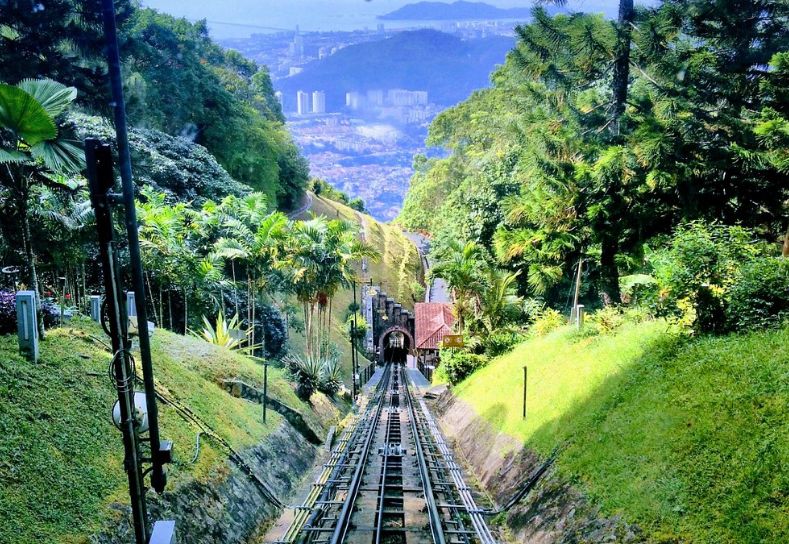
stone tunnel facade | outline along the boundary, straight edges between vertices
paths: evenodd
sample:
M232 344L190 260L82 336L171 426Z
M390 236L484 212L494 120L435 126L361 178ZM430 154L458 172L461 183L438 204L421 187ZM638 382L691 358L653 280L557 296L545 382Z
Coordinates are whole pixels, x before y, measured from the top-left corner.
M415 347L415 316L377 286L364 285L362 291L362 299L363 305L361 309L368 324L368 331L366 339L366 347L371 359L380 363L384 362L384 353L383 344L385 339L390 333L398 331L403 333L409 342L409 350L413 351Z

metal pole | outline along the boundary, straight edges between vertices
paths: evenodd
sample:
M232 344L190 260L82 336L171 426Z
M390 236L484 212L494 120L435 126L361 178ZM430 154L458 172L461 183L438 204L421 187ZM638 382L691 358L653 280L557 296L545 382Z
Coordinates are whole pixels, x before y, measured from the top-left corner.
M268 363L266 360L264 363L264 373L263 396L263 422L266 423L267 409L267 375Z
M523 370L523 407L522 416L525 420L527 413L527 366L524 365Z
M579 300L579 296L581 281L581 273L582 269L583 259L579 259L575 287L573 305L572 309L573 317L576 315Z
M357 368L357 364L358 356L356 355L355 338L357 327L357 315L359 308L357 301L356 283L355 279L352 280L353 294L353 301L355 310L352 317L352 327L351 340L352 360L353 374L352 378L353 384L353 398L356 399L357 395L357 390L356 377L358 369Z
M86 139L85 150L91 201L95 214L108 311L110 332L113 354L113 370L121 417L121 428L125 453L124 465L128 478L134 531L137 544L146 544L149 536L144 481L139 443L134 416L134 379L128 355L127 319L122 289L118 278L119 268L113 233L113 224L108 193L114 181L111 150L108 145L101 145L96 139Z
M120 171L122 183L125 223L127 232L133 288L135 292L142 371L148 412L149 434L152 462L151 485L160 494L166 485L166 475L163 468L158 421L158 413L151 358L144 281L140 251L134 194L127 130L114 4L113 0L102 0L104 30L106 42L108 68L112 92L112 97Z

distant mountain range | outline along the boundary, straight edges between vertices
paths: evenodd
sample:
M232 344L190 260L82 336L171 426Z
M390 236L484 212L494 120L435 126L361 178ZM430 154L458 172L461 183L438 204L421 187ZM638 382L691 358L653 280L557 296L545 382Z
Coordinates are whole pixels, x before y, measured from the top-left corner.
M426 29L398 33L388 39L351 45L326 58L308 63L301 73L276 81L275 87L284 93L286 111L295 110L295 95L298 90L308 91L320 90L326 93L327 111L337 111L345 106L345 92L394 89L427 90L430 102L443 106L450 106L466 98L474 90L488 86L490 74L496 65L504 62L507 53L515 44L514 38L496 36L472 40L465 40L439 31Z
M530 17L532 7L514 8L501 8L481 2L469 2L460 0L453 3L437 2L419 2L412 4L408 4L396 10L377 17L383 20L442 20L495 19L524 19Z

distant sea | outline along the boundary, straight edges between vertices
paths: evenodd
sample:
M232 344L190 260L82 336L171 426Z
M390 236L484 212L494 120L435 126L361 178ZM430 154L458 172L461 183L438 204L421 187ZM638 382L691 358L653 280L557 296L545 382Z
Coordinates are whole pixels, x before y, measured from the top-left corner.
M448 21L382 21L375 18L411 2L407 0L186 0L143 0L143 5L177 16L192 20L207 19L212 37L218 39L243 38L255 33L265 33L294 30L298 26L301 31L350 31L376 28L382 22L386 28L410 28L426 26L440 26ZM571 0L568 4L568 11L603 11L610 15L616 11L616 0ZM488 3L501 7L516 7L531 6L531 0L493 0Z

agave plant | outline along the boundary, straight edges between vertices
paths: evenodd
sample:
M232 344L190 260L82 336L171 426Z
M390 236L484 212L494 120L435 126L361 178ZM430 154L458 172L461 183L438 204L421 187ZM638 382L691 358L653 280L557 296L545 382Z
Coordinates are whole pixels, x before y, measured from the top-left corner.
M319 357L308 356L304 357L294 354L286 356L284 360L288 368L296 383L296 393L302 400L308 400L319 387L322 376L323 361Z
M335 358L323 360L321 368L320 380L318 386L318 390L330 396L334 396L339 390L342 385L342 370L339 359Z
M204 325L200 332L190 331L192 335L201 338L210 343L216 345L250 354L260 347L259 345L252 345L246 344L250 334L249 330L242 330L240 327L239 315L235 315L228 321L226 318L223 311L220 311L217 317L215 327L206 316L202 317Z

